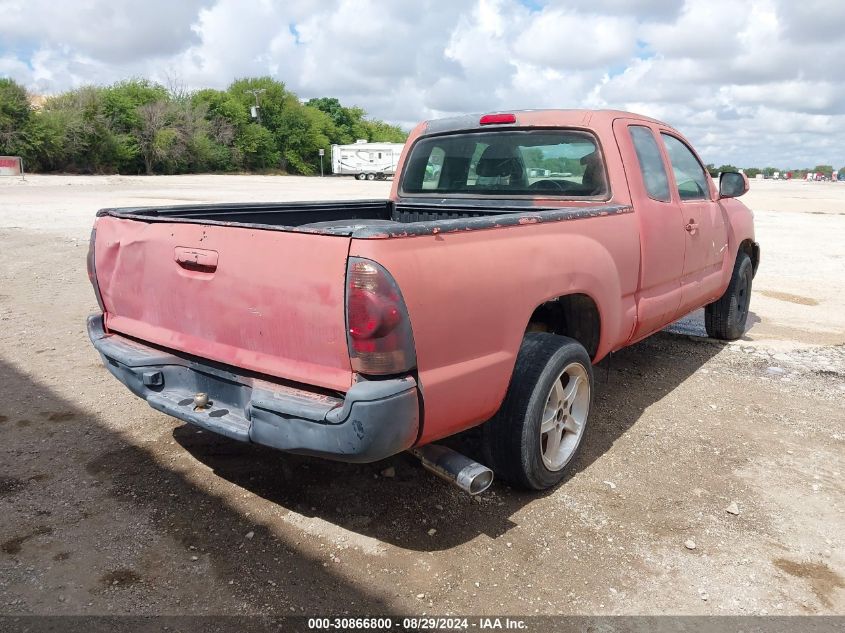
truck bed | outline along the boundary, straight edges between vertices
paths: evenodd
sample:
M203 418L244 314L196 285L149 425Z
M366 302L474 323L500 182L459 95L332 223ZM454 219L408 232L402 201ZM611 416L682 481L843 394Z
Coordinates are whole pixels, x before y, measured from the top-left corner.
M151 222L175 222L230 226L349 236L357 238L394 237L429 234L447 231L492 228L517 224L567 220L629 212L631 207L591 203L568 206L540 206L533 200L485 200L483 206L476 200L468 199L464 201L450 199L448 204L425 199L399 204L389 200L356 200L352 201L181 205L161 207L102 208L97 215Z

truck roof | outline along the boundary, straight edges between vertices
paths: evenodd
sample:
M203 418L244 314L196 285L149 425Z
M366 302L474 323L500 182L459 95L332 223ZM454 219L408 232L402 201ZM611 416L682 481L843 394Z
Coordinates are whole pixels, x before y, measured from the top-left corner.
M608 125L618 118L636 119L671 127L660 121L643 115L617 110L563 109L539 109L537 110L502 110L494 112L468 114L424 121L421 125L420 134L432 134L463 130L467 130L496 127L500 126L480 125L480 118L486 114L513 113L516 117L516 123L517 127L530 126L552 126L593 127L599 125Z

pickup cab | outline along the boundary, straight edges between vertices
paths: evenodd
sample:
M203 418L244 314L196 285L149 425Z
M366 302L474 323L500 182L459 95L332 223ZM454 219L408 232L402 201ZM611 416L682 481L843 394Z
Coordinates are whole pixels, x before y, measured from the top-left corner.
M547 110L470 115L422 122L411 132L388 200L210 205L102 209L98 212L90 242L88 270L101 311L88 319L89 336L111 373L155 409L234 439L349 462L372 462L406 450L423 451L440 439L482 425L484 462L508 482L532 489L545 489L559 482L585 436L594 387L592 366L610 353L638 341L704 305L707 334L718 339L736 339L744 333L753 277L761 260L750 210L736 199L749 185L741 173L722 173L717 187L692 147L678 131L657 120L619 111Z

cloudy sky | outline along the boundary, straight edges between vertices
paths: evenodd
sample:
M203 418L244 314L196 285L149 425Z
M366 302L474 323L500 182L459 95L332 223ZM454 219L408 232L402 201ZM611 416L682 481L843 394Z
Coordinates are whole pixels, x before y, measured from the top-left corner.
M332 96L364 108L370 115L409 127L418 120L455 113L517 108L619 108L662 118L689 135L706 162L782 166L845 165L845 1L841 0L381 0L74 0L0 0L0 76L11 76L36 93L48 94L88 83L108 83L136 75L194 87L224 87L235 77L270 74L303 97Z

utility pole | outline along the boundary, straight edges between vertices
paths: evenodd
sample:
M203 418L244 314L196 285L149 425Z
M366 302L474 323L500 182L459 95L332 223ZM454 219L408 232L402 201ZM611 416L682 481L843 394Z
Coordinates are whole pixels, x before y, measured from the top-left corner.
M255 105L250 109L252 110L251 114L253 118L256 118L258 123L261 124L261 120L259 99L259 95L267 91L265 89L252 89L244 91L253 95L255 99Z

